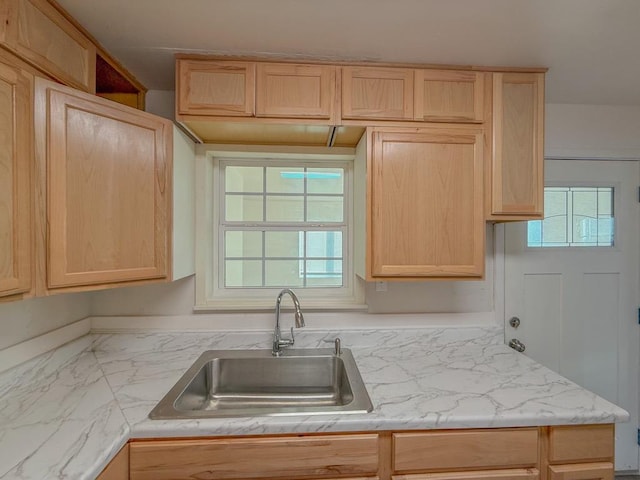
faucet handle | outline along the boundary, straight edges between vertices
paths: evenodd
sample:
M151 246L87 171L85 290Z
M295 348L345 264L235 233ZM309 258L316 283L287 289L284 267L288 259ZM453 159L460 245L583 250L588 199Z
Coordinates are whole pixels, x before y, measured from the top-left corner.
M295 341L294 332L294 327L291 327L290 331L291 333L291 340L290 338L291 342L290 345L293 345Z

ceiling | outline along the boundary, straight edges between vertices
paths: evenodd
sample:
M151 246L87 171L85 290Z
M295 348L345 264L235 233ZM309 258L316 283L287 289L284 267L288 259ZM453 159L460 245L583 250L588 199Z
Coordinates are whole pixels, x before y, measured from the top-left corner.
M547 80L547 103L640 105L640 0L107 0L57 0L149 89L174 90L174 54L179 52L341 60L517 66L544 66L549 68Z

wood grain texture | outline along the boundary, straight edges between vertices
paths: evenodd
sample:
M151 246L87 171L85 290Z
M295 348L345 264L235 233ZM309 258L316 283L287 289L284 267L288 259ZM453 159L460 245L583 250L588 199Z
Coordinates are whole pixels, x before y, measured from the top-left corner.
M612 463L606 462L600 463L589 463L551 466L547 467L549 471L548 480L614 480L614 468Z
M544 74L508 73L493 73L493 114L492 118L493 156L491 178L492 200L492 215L524 215L541 217L543 213L544 178L543 173L544 157L543 147L544 97Z
M36 83L36 128L48 141L37 149L38 170L47 181L39 186L46 189L39 205L46 205L46 224L45 239L47 288L82 286L147 279L165 278L169 273L168 259L171 246L171 230L172 128L170 121L39 79Z
M416 474L406 475L395 475L391 478L394 480L472 480L476 479L489 480L536 480L540 479L538 469L533 468L529 469L515 469L493 470L435 473Z
M31 140L33 135L32 118L33 99L32 94L33 77L16 64L0 59L0 296L11 296L32 290L32 239L33 225L32 202L32 171L33 153Z
M356 67L342 67L342 118L351 119L408 120L414 120L414 70L410 69L396 68Z
M590 461L612 461L614 456L614 425L605 425L565 426L551 427L549 435L549 463L570 463Z
M54 7L45 0L5 0L13 5L12 9L15 13L15 29L11 32L16 37L8 41L7 46L16 52L20 56L56 79L66 84L91 93L95 92L95 79L96 47L90 39L85 36Z
M433 127L418 129L372 129L368 163L369 186L367 212L369 222L368 279L416 277L478 277L484 273L484 240L485 236L482 199L483 168L482 131L479 127L463 126L457 127Z
M336 89L336 66L323 66L315 65L258 63L256 77L256 116L268 117L311 118L335 120L334 112Z
M131 479L136 480L227 479L278 478L320 478L376 476L378 471L378 434L352 434L347 435L333 435L249 438L143 441L131 443Z
M495 468L519 468L536 467L538 458L538 432L536 428L520 428L516 429L451 431L415 433L394 433L394 472L401 473L452 470Z
M97 480L129 480L129 444L126 444L107 466L97 478Z
M221 116L253 116L255 111L255 63L243 62L178 60L176 65L177 117L182 114Z
M458 71L450 70L434 70L420 69L415 71L415 119L419 121L444 121L474 123L481 123L483 119L483 100L484 88L483 84L484 74L479 72Z

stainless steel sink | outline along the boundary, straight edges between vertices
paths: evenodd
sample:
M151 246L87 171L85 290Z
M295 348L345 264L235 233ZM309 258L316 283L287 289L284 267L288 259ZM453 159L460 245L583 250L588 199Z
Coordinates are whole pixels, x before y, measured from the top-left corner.
M292 415L364 413L372 411L372 405L353 357L349 349L342 349L341 355L335 355L333 349L288 349L279 357L273 357L271 350L216 350L203 353L149 415L153 419L167 419L271 415Z

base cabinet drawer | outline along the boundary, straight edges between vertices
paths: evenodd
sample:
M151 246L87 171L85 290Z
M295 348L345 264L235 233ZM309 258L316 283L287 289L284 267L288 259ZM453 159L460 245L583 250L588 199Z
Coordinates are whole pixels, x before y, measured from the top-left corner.
M608 462L601 462L597 463L573 464L568 465L548 466L548 480L613 480L614 476L614 467L612 463Z
M539 480L539 473L537 469L533 468L531 469L516 469L494 470L476 471L456 472L434 473L407 475L396 475L392 476L392 480L472 480L476 479L483 480Z
M582 462L609 461L614 457L614 425L585 425L583 426L565 426L551 427L549 437L549 461L553 464Z
M168 440L132 442L130 448L130 480L191 480L196 478L224 480L229 479L278 478L319 478L328 479L340 477L359 478L376 476L378 472L378 434L358 434L354 435L337 435L214 439Z
M485 430L452 431L415 433L399 433L393 435L394 471L398 473L469 469L483 469L508 467L519 468L536 467L538 459L538 430L534 428L519 428L515 429Z

